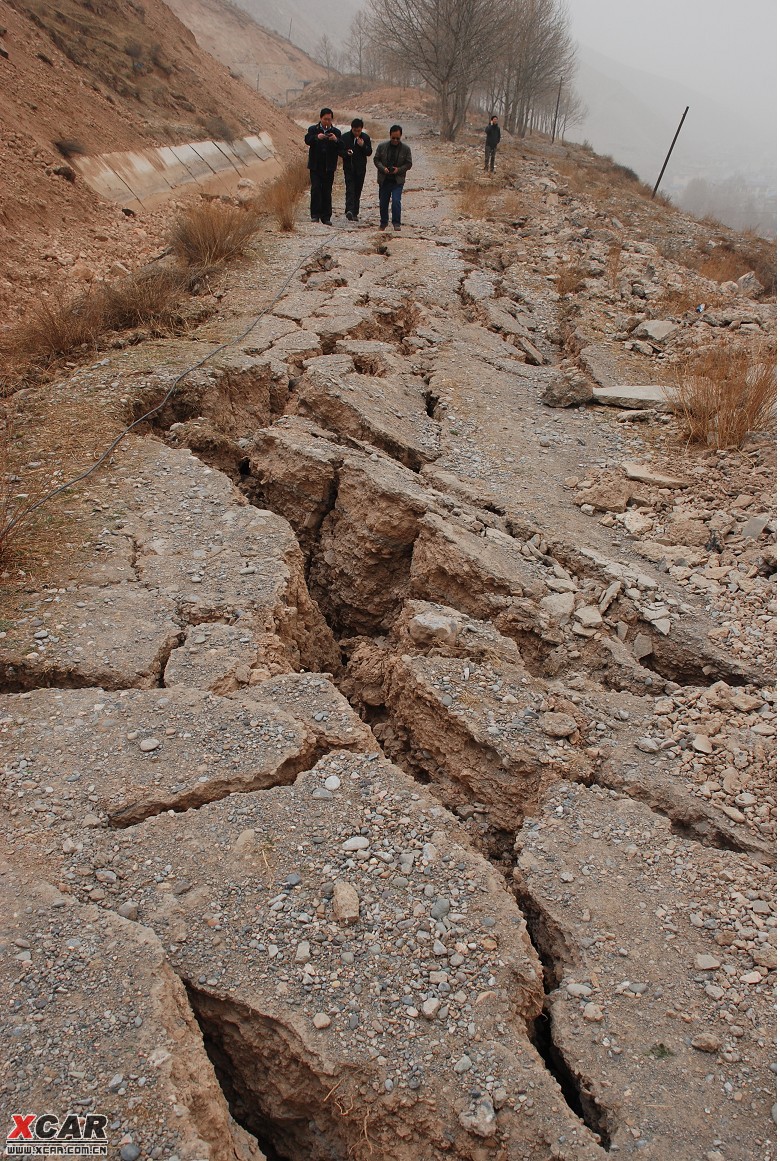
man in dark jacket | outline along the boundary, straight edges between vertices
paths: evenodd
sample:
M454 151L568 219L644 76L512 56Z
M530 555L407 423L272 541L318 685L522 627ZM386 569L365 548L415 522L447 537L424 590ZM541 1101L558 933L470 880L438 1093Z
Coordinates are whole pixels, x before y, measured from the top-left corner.
M343 152L340 130L333 125L333 111L326 107L321 110L319 123L308 128L304 139L309 148L308 167L310 172L311 190L311 221L319 221L326 225L331 225L332 209L332 186L339 158Z
M374 161L377 171L379 185L380 229L386 229L388 225L389 208L392 200L392 226L397 232L401 227L401 201L406 173L412 168L412 154L409 146L402 142L402 127L396 124L390 127L389 140L380 144L374 156Z
M363 120L356 118L351 121L351 130L341 138L344 150L343 164L345 183L345 216L350 221L358 221L360 212L360 200L366 172L367 159L373 152L370 136L363 130Z
M493 114L488 125L485 130L486 137L485 148L485 162L484 167L485 171L495 172L495 160L496 150L500 140L501 134L497 116Z

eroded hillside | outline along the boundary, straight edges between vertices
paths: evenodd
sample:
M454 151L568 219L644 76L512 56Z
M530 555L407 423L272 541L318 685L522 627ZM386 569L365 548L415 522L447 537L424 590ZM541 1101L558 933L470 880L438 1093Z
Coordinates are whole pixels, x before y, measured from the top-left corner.
M6 570L0 657L5 839L4 1101L12 1107L101 1106L124 1161L150 1157L506 1161L597 1159L610 1152L662 1161L773 1156L772 993L776 968L773 880L775 483L772 431L754 431L738 452L684 446L664 390L697 351L722 344L748 350L758 367L774 340L774 303L755 278L717 283L677 260L708 230L608 178L593 186L565 150L504 148L493 186L479 178L475 153L439 145L421 122L405 126L415 157L400 235L377 233L370 189L362 225L326 230L304 219L293 236L264 235L261 254L231 274L217 311L190 335L112 351L20 401L58 416L62 429L89 414L111 431L165 401L146 430L127 439L101 471L52 506L29 562ZM46 446L19 470L22 486L56 478L64 466L57 446Z
M120 0L97 5L73 0L57 5L1 1L2 55L0 61L0 220L4 228L0 270L0 311L5 326L19 318L24 307L43 291L106 276L116 261L132 267L160 252L168 223L166 212L148 216L143 224L121 213L119 207L101 201L77 175L68 158L268 130L283 161L298 155L298 131L284 114L197 46L195 38L165 4L150 0L142 5Z

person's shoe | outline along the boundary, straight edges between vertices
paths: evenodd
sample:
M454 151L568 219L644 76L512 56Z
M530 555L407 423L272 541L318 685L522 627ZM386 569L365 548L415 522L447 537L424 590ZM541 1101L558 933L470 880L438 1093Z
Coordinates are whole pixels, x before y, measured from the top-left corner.
M351 222L356 220L356 216L350 211L347 211L345 214L346 219Z
M319 222L320 219L317 217L313 215L311 217L311 221L314 222Z
M399 224L394 223L393 226L394 231L400 231L401 229L401 225Z
M387 229L389 224L388 222L380 222L379 228L382 232L383 231Z
M332 221L329 219L320 219L321 223L322 224L326 226L332 226Z

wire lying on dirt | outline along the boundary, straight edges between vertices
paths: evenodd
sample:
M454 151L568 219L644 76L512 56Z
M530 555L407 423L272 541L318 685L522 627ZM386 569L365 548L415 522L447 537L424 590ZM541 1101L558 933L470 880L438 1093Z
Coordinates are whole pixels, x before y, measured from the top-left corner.
M195 363L188 367L177 376L160 402L125 427L92 465L76 476L63 483L20 511L6 524L0 528L0 545L6 542L15 527L30 517L33 513L58 496L86 479L103 464L128 434L163 409L185 378L202 367L217 355L242 341L281 298L297 273L321 251L326 248L335 249L333 238L328 238L300 260L273 297L252 319L249 325L239 334L217 347Z

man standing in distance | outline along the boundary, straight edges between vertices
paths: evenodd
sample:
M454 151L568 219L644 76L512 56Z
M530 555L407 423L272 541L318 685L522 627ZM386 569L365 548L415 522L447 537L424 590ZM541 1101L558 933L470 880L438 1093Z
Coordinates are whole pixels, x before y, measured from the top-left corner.
M497 116L493 115L490 119L489 123L485 130L486 137L485 146L485 162L484 167L485 171L495 172L495 160L496 150L500 140L501 134Z
M339 158L343 151L340 130L333 125L333 111L326 107L321 110L319 123L308 128L304 139L309 148L308 166L311 184L311 221L321 221L323 225L331 225L332 209L332 186Z
M362 119L356 118L351 122L351 129L342 139L344 150L345 206L345 216L350 221L358 221L360 212L360 200L366 172L367 159L373 152L370 136L364 132Z
M388 224L389 208L392 200L392 222L394 230L398 231L401 227L401 201L406 174L412 166L412 154L409 146L402 142L402 127L396 124L390 127L389 140L380 144L374 156L374 163L377 169L379 186L380 229L386 229Z

